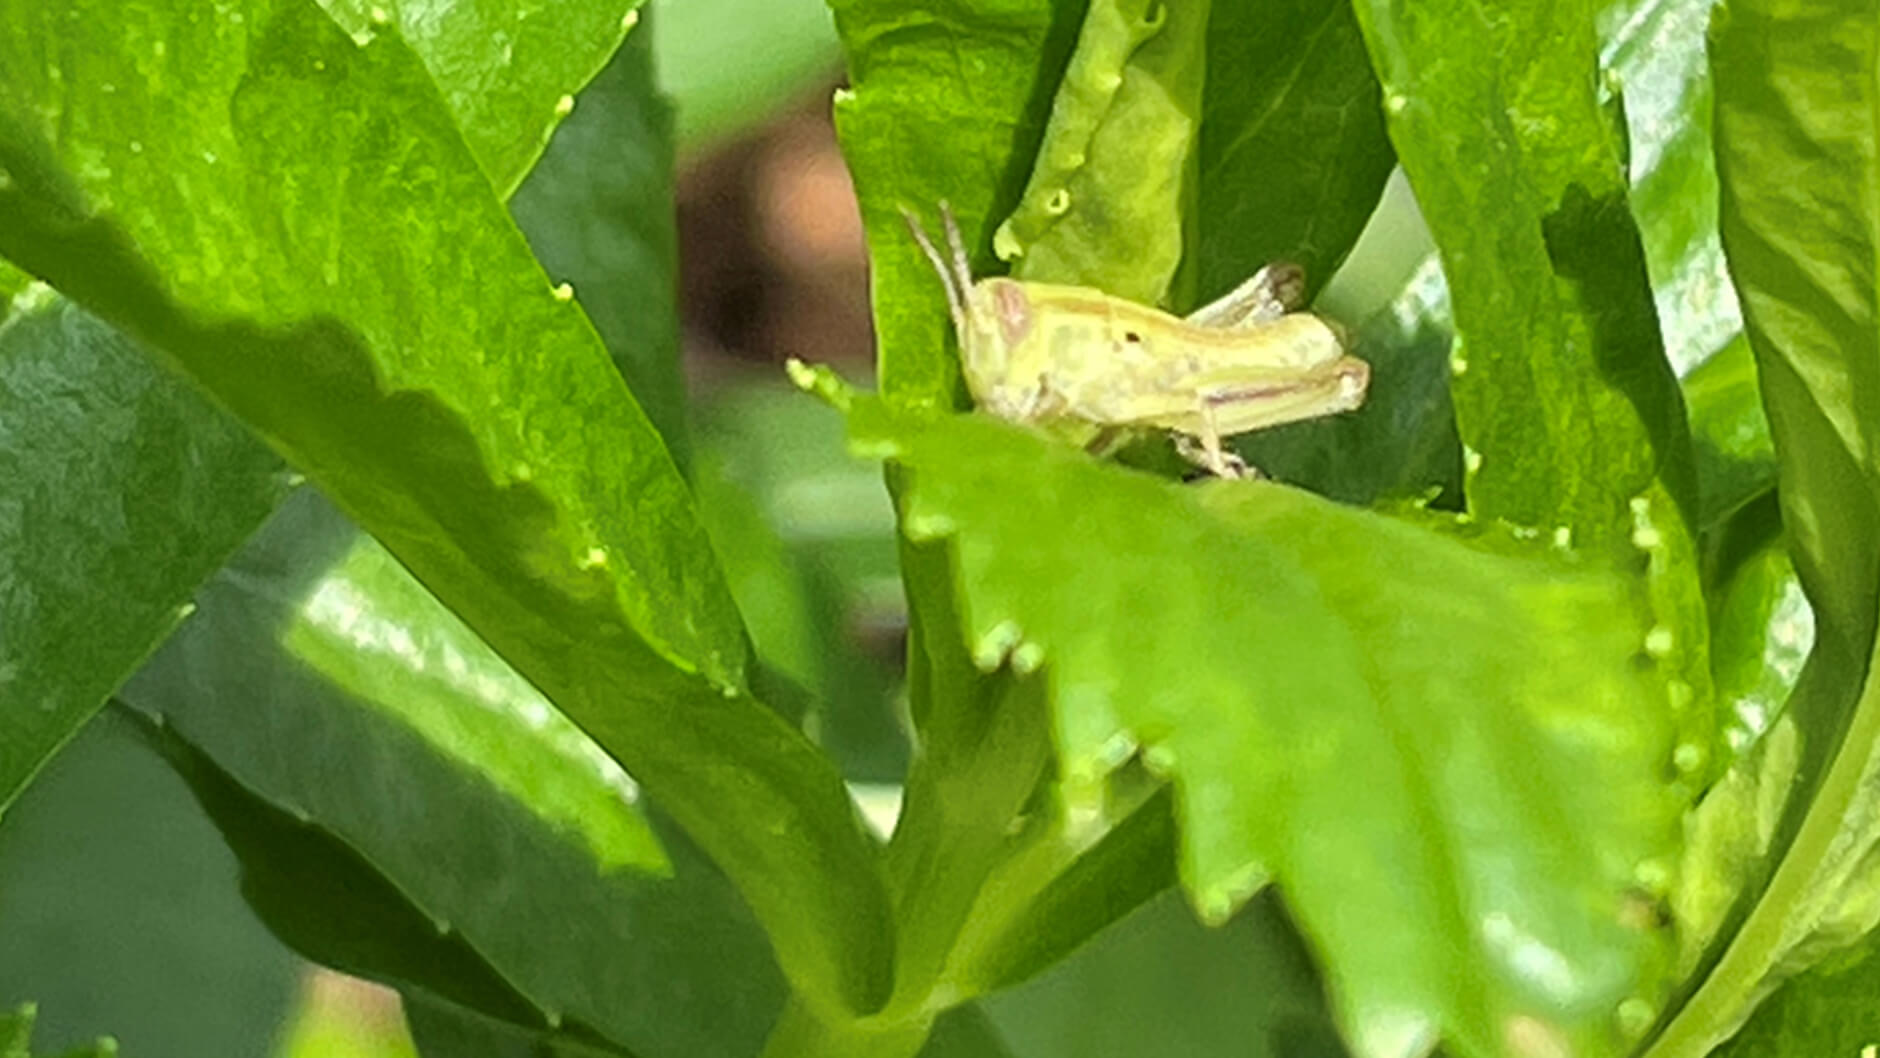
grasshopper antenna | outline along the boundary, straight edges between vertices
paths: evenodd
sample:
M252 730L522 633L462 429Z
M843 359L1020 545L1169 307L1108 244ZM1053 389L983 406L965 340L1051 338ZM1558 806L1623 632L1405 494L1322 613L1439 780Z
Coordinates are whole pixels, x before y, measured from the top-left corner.
M946 259L931 240L912 211L903 206L900 211L915 241L942 281L956 333L963 338L967 332L966 325L965 288L961 287L954 271L950 268ZM949 231L957 234L946 206L942 202L941 207Z
M955 281L963 296L972 286L969 258L958 225L947 201L943 199L937 204L942 220L944 232L952 257Z

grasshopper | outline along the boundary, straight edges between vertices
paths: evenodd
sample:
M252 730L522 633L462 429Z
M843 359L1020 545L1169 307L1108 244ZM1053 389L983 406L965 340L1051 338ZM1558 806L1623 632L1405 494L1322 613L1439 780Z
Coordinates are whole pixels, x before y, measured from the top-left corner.
M1348 411L1362 405L1369 382L1369 365L1346 354L1344 337L1333 324L1298 309L1304 294L1303 272L1292 264L1268 265L1224 297L1182 318L1085 287L1020 281L1001 277L973 280L963 241L951 210L940 203L947 253L943 254L910 211L902 211L915 240L942 280L969 389L978 405L1007 420L1038 425L1100 449L1128 431L1158 428L1171 431L1184 458L1220 477L1257 476L1239 457L1223 449L1222 438L1263 428Z

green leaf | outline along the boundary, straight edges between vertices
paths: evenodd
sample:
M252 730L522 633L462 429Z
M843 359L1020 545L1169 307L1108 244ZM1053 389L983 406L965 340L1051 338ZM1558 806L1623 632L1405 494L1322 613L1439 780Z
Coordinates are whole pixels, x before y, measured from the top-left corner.
M655 87L651 25L642 25L580 96L574 112L560 125L542 158L510 199L510 210L551 280L569 283L629 387L682 468L687 464L686 401L679 369L679 325L676 301L677 237L674 201L671 108Z
M1023 195L994 234L994 249L1020 279L1088 286L1142 304L1165 304L1184 250L1184 229L1193 226L1192 205L1211 6L1206 0L1170 6L1151 0L1094 0L1087 7L1076 47L1058 85L1046 130Z
M1451 357L1452 389L1465 457L1465 488L1471 514L1553 533L1564 530L1575 544L1624 562L1640 549L1649 557L1652 596L1674 692L1681 738L1698 752L1680 758L1693 793L1712 764L1713 714L1704 605L1695 560L1696 478L1684 407L1661 343L1641 239L1627 207L1627 182L1606 114L1597 100L1596 44L1591 3L1523 5L1502 18L1474 4L1444 0L1408 10L1382 0L1359 5L1358 14L1384 89L1392 139L1437 243L1449 287L1456 338Z
M0 479L8 483L0 506L0 811L4 811L48 758L70 739L107 697L189 612L183 601L288 490L280 462L180 381L154 366L129 339L42 287L33 287L0 328Z
M109 1031L128 1055L266 1055L306 968L262 927L237 892L237 864L177 777L139 740L120 710L106 710L90 723L50 765L0 826L0 1004L32 996L40 1002L38 1037L47 1050L61 1050Z
M907 771L908 741L903 725L899 660L907 612L899 578L893 510L878 471L846 455L842 416L777 379L716 389L694 412L700 450L693 486L761 660L812 693L814 704L808 726L848 779L899 784Z
M950 0L917 13L885 0L838 0L832 4L849 59L851 91L838 99L836 119L869 232L882 393L891 403L954 408L965 400L955 361L945 350L946 320L941 290L897 213L904 206L931 218L936 201L947 200L958 215L978 269L993 270L989 231L1012 207L1030 177L1051 106L1079 30L1085 5L1059 0L992 4ZM1390 163L1380 123L1365 112L1376 85L1365 69L1350 62L1356 32L1342 6L1327 0L1293 0L1278 6L1217 5L1209 21L1197 185L1184 227L1190 230L1178 301L1190 304L1228 288L1273 258L1301 261L1322 281L1355 238L1374 205ZM1139 247L1126 242L1094 246L1073 264L1079 269L1126 268ZM1127 144L1109 166L1128 167ZM1156 177L1138 162L1137 182ZM1160 142L1165 133L1152 127L1141 133Z
M541 155L558 123L569 114L576 92L601 70L637 19L640 0L470 0L441 4L391 0L318 0L329 15L361 44L393 30L409 45L444 96L466 143L501 198L507 198Z
M312 868L295 875L274 850L295 837L268 826L247 842L250 877L271 870L270 923L286 919L297 948L343 969L443 995L514 1022L572 1022L586 1025L642 1056L753 1054L781 1003L783 988L761 933L730 887L684 841L654 832L629 778L372 542L312 495L292 500L202 593L202 610L125 690L126 700L157 715L245 791L239 800L265 802L222 824L242 849L241 818L274 815L309 821L400 905L378 913L435 945L440 926L516 998L508 1008L454 993L427 971L450 968L442 957L411 955L382 939L390 927L357 930L351 949L330 950L338 922L357 921L373 885L331 886Z
M1870 279L1877 255L1873 218L1880 213L1871 117L1879 103L1880 32L1865 14L1775 0L1733 2L1719 10L1711 35L1724 244L1746 318L1778 459L1779 494L1791 555L1815 617L1815 646L1780 722L1763 741L1784 738L1788 763L1735 777L1737 787L1782 809L1759 833L1750 829L1752 814L1700 806L1700 818L1731 843L1758 851L1722 936L1728 945L1708 957L1693 995L1650 1052L1660 1057L1701 1055L1726 1038L1776 983L1872 929L1880 879L1869 863L1880 836L1874 799L1880 704L1872 677L1880 556L1880 492L1865 431L1880 418L1880 300Z
M1169 787L1138 775L1128 796L1114 798L1096 827L1090 819L1062 811L1030 811L1023 821L1027 825L981 885L978 903L955 944L948 984L964 995L990 994L1028 979L1072 953L1104 929L1175 885L1177 839Z
M1872 1015L1874 994L1880 990L1880 959L1868 950L1848 959L1834 961L1793 980L1759 1009L1743 1030L1715 1051L1716 1058L1772 1058L1808 1054L1868 1055L1877 1041Z
M1712 0L1619 0L1600 11L1605 40L1601 60L1624 97L1629 143L1630 205L1639 225L1667 356L1681 378L1695 449L1700 500L1698 527L1708 529L1721 517L1774 486L1774 460L1736 294L1724 260L1718 229L1718 181L1712 141L1713 87L1701 33L1714 5Z
M840 65L840 54L829 12L822 0L683 0L658 4L658 27L653 44L664 87L677 104L677 141L682 152L697 152L755 125L807 93L808 89L832 83Z
M81 344L124 350L107 356L77 355L69 367L57 346L1 355L18 362L0 372L33 373L45 385L58 373L87 373L55 386L78 397L22 402L0 416L16 428L13 456L27 466L6 474L11 481L43 476L59 488L30 490L30 523L58 529L54 549L66 562L38 562L8 578L19 588L12 601L34 595L33 614L7 623L27 631L0 648L0 673L12 667L35 675L42 685L8 697L22 704L37 697L45 708L9 714L9 735L0 743L0 810L42 760L100 705L119 679L169 633L190 589L272 509L283 493L281 483L264 472L279 460L191 390L156 370L129 339L96 321L61 329L33 325L13 343L35 334L83 332ZM447 46L473 8L465 3L447 8L444 20L425 22L425 54L433 79L445 87L458 122L499 186L514 187L536 152L510 152L506 161L491 154L503 140L543 138L560 117L553 107L573 70L600 62L619 39L619 19L578 35L569 32L570 19L521 11L531 38L556 25L562 38L555 49L530 49L535 61L497 81ZM90 661L69 667L50 657L27 662L8 656L38 641L93 652ZM84 439L79 466L66 465L44 449L57 438ZM174 473L217 489L181 488L167 482L142 486L167 458ZM30 275L0 263L0 291L10 300L26 289ZM335 2L329 8L369 32L369 7ZM129 503L136 513L108 534L96 514ZM39 316L62 312L56 299L42 293L26 312ZM656 369L640 356L643 378L633 380L658 397ZM0 551L22 558L39 554L37 543L25 539ZM565 2L559 6L589 22L603 7ZM109 548L120 560L74 553L73 547ZM588 137L594 122L586 113L575 125ZM88 630L82 637L59 630L80 623ZM654 400L653 411L670 413L666 402ZM100 90L115 91L114 82L100 81Z
M1707 530L1759 497L1766 496L1775 484L1776 458L1748 339L1740 335L1684 378L1683 389L1689 410L1697 461L1701 504L1700 524Z
M1278 1058L1343 1058L1345 1053L1333 1028L1309 956L1272 899L1258 899L1219 930L1201 927L1179 899L1164 898L1140 909L1048 974L983 1002L992 1020L1025 1058L1133 1058L1144 1054Z
M427 1058L622 1058L624 1052L571 1037L567 1034L528 1028L474 1010L458 1006L421 991L407 991L402 994L406 1020L419 1053Z
M1332 277L1373 212L1394 160L1379 106L1379 93L1351 5L1333 0L1290 0L1284 3L1216 3L1210 14L1205 105L1201 126L1196 223L1188 261L1196 303L1208 302L1274 260L1301 264L1314 291ZM1368 352L1371 346L1361 336L1358 347Z
M1402 1055L1445 1034L1467 1054L1507 1054L1544 1043L1604 1054L1618 1046L1617 1021L1641 1031L1657 997L1665 939L1639 917L1640 887L1669 876L1677 804L1661 780L1673 752L1662 687L1640 664L1646 629L1623 582L1535 547L1473 547L1419 527L1273 485L1238 482L1191 489L1099 463L1035 434L976 415L927 420L896 416L872 399L856 397L849 415L858 451L892 459L912 474L902 525L914 539L947 539L958 563L962 625L981 668L1042 669L1054 701L1059 756L1072 796L1132 755L1175 782L1183 883L1206 917L1221 921L1269 880L1277 881L1326 969L1342 1027L1359 1055ZM1121 616L1154 614L1152 631Z
M871 1009L886 991L887 909L868 844L833 767L802 736L741 690L747 643L676 468L579 313L555 296L461 141L419 58L389 30L360 47L303 1L251 0L212 19L152 12L126 19L114 6L72 2L0 6L0 62L11 75L0 154L12 184L0 194L0 251L164 352L321 486L616 757L736 881L766 926L793 981L830 1008ZM50 68L39 60L76 24L88 27L87 45ZM68 94L66 83L111 84L113 92Z
M836 99L836 124L867 228L882 396L899 407L962 407L966 396L956 359L946 351L947 321L939 282L907 232L898 210L906 207L931 218L935 203L946 199L962 222L969 246L983 252L1000 205L1014 202L1027 179L1057 79L1075 41L1083 5L1072 0L1009 0L999 4L942 0L917 11L896 0L832 0L831 6L848 61L850 88ZM991 254L977 251L974 261L983 268L994 262Z
M1737 753L1746 750L1766 733L1785 709L1814 642L1814 620L1792 564L1774 496L1765 494L1719 532L1717 564L1724 568L1714 576L1712 620L1716 679L1727 744Z
M1743 325L1717 231L1718 185L1712 146L1713 87L1702 38L1713 0L1610 0L1601 4L1602 65L1611 71L1613 86L1623 94L1629 145L1630 203L1641 233L1666 353L1681 377L1736 340Z
M37 1006L29 1002L20 1005L10 1013L0 1012L0 1058L31 1058L30 1044L33 1026L37 1016ZM95 1044L66 1052L65 1058L113 1058L118 1052L116 1041L109 1038L101 1038Z
M420 980L451 999L526 1022L535 1012L491 970L446 922L429 922L404 901L396 888L335 836L259 799L163 723L126 708L125 715L150 748L161 755L182 778L242 864L242 892L249 905L275 935L304 956L348 973L372 975L387 981ZM345 895L327 906L307 896L322 891Z

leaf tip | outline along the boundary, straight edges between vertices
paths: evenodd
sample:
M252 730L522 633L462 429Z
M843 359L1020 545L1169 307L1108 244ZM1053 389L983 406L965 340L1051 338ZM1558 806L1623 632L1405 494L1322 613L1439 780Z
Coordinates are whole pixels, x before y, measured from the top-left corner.
M1361 1058L1420 1058L1434 1048L1439 1037L1437 1025L1425 1011L1397 1007L1362 1010L1354 1019L1356 1023L1348 1035L1354 1052Z
M815 394L842 412L848 412L853 402L854 390L828 367L824 365L811 365L793 356L785 362L785 370L791 382L803 391Z

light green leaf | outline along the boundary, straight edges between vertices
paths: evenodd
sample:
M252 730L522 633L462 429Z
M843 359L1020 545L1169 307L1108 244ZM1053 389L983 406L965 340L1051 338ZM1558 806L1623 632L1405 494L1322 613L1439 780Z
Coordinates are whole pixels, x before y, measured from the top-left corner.
M842 61L828 9L821 0L676 0L654 4L658 19L654 48L663 86L672 96L677 108L677 141L682 152L698 152L768 118L816 85L833 82Z
M1880 557L1880 490L1867 433L1880 418L1880 299L1870 278L1880 250L1873 235L1880 212L1872 116L1880 105L1880 30L1866 12L1784 0L1734 0L1718 10L1711 36L1724 244L1743 307L1778 459L1782 519L1794 564L1815 616L1815 645L1781 720L1764 742L1786 732L1788 766L1732 775L1736 803L1760 800L1783 808L1761 834L1742 834L1769 812L1744 813L1716 794L1700 808L1699 823L1710 823L1717 845L1753 846L1763 854L1731 878L1743 891L1719 935L1728 944L1705 960L1693 995L1650 1052L1658 1058L1702 1056L1734 1031L1775 984L1870 930L1880 910L1872 851L1880 845L1875 775L1880 774L1880 696L1872 679Z
M1640 230L1666 352L1677 374L1685 376L1740 337L1742 322L1735 291L1730 283L1717 230L1718 186L1712 147L1713 87L1702 34L1714 0L1601 0L1599 15L1602 31L1601 65L1610 72L1609 86L1622 93L1629 144L1630 205ZM1702 421L1693 408L1693 424Z
M17 356L20 372L91 372L60 386L81 402L33 400L0 414L27 443L14 454L33 465L5 475L16 482L43 474L60 488L26 490L29 523L60 528L56 549L69 563L40 563L13 581L24 592L29 581L79 571L86 581L38 587L35 613L6 623L22 631L0 650L0 673L12 666L60 684L6 697L23 704L36 696L48 708L8 714L18 725L0 744L0 809L40 760L95 711L110 689L168 633L191 588L269 512L284 492L278 480L262 471L279 465L276 457L186 386L163 376L130 341L96 321L81 328L95 345L123 351L63 367L64 355L50 347ZM527 70L510 65L507 78L490 81L482 68L437 49L451 35L443 23L427 22L426 57L432 78L444 87L465 137L492 150L506 138L543 138L559 118L553 107L567 77L583 64L599 64L620 38L619 20L576 35L570 25L606 8L575 2L529 16L530 36L551 29L560 36L555 48L541 48ZM109 467L153 473L166 456L198 482L221 482L213 491L162 484L147 487L99 473ZM18 664L7 652L41 637L96 653L93 661L67 669L51 658ZM513 188L535 155L482 156L496 184ZM43 456L39 450L59 435L84 439L90 447L78 469ZM100 523L78 533L75 526L127 503L140 510L111 536ZM25 289L32 276L0 261L0 293L10 300ZM336 0L328 9L368 28L370 7ZM104 548L135 559L113 565L105 556L83 557L74 548ZM57 300L41 294L29 311L35 314L57 313ZM444 22L461 24L473 4L448 6ZM36 552L30 541L0 549L21 559ZM179 547L197 547L186 559L195 572L178 567ZM58 629L82 622L88 635L68 637ZM115 94L115 80L98 80L87 88ZM634 381L661 395L652 377ZM656 415L668 409L664 400L652 401Z
M994 250L1019 279L1089 286L1144 305L1168 303L1171 283L1184 254L1185 229L1195 227L1193 205L1211 3L1204 0L1169 6L1152 0L1095 0L1087 6L1076 47L1058 85L1046 130L1022 197L994 234Z
M870 848L833 768L800 734L741 690L747 643L675 466L577 310L556 298L462 143L419 58L388 30L360 47L304 1L250 0L211 18L74 1L0 5L0 67L10 72L0 154L12 182L0 195L0 251L167 354L321 486L616 757L740 885L800 988L832 1008L870 1009L886 991L887 911ZM89 27L85 49L57 51L73 24ZM63 84L107 82L115 91L73 96Z
M288 490L279 460L180 381L155 366L132 341L40 285L13 304L14 314L0 325L0 511L0 812L4 811L46 760L72 737L116 687L188 613L183 601Z
M1641 239L1626 203L1627 183L1607 115L1599 103L1592 4L1519 4L1504 17L1471 3L1440 0L1415 9L1380 0L1357 7L1384 91L1391 135L1440 252L1449 288L1456 339L1451 355L1452 390L1465 458L1465 487L1471 515L1569 535L1574 544L1623 562L1644 551L1665 655L1682 739L1697 751L1679 760L1692 794L1711 768L1714 731L1705 610L1695 559L1696 480L1689 433L1677 382L1664 356Z
M1041 668L1053 698L1059 757L1073 796L1132 755L1175 782L1183 883L1204 915L1220 921L1268 881L1277 881L1324 966L1343 1030L1360 1055L1401 1055L1444 1036L1470 1055L1512 1054L1543 1043L1593 1055L1618 1049L1621 1023L1638 1032L1657 1001L1666 944L1637 906L1670 872L1677 802L1662 782L1673 752L1662 685L1640 665L1646 628L1623 582L1535 547L1470 547L1440 533L1272 485L1238 482L1191 489L1099 463L1027 431L976 416L917 421L856 396L850 415L858 450L899 462L911 475L902 524L914 539L945 539L957 558L963 628L981 667Z

